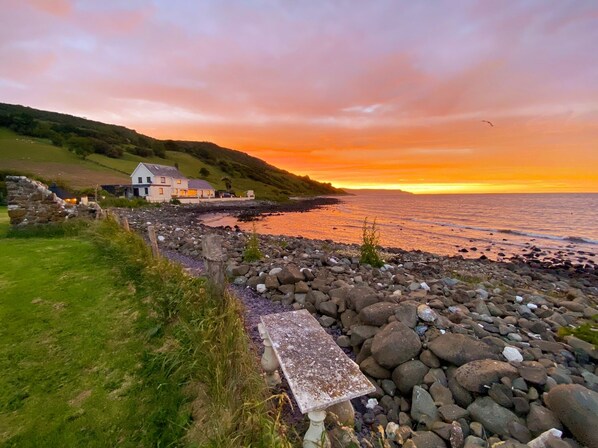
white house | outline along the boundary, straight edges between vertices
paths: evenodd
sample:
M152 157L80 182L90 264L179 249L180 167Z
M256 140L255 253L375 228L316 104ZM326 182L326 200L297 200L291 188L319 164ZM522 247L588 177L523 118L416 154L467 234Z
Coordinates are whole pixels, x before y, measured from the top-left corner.
M132 182L133 196L145 198L148 202L167 202L173 199L177 199L184 203L189 203L198 202L202 198L213 198L215 193L214 189L208 182L201 180L188 179L175 167L170 166L146 163L140 163L131 175Z

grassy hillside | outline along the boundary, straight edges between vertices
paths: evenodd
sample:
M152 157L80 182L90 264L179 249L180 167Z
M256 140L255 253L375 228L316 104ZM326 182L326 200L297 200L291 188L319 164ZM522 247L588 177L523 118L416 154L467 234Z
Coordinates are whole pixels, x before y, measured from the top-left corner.
M217 189L224 189L223 176L231 179L233 190L239 193L252 188L260 198L283 199L289 196L304 196L343 193L329 184L314 181L305 176L301 177L275 167L255 157L208 142L199 142L160 140L145 136L121 126L106 124L68 115L0 103L0 167L4 170L11 170L52 180L58 179L78 189L93 187L97 184L124 183L129 181L129 175L138 163L143 161L171 165L177 164L187 177L207 179Z

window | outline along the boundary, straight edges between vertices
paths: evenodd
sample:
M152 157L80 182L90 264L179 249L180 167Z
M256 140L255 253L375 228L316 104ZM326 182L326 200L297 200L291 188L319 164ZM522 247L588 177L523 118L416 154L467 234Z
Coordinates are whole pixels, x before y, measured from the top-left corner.
M162 195L164 194L164 190L163 188L159 188L159 194Z
M149 193L148 188L143 189L145 190L145 195L148 195Z
M138 183L142 183L143 181L142 182L142 177L138 177Z
M147 183L151 183L151 177L147 177Z
M166 181L165 177L161 177L161 183L166 183Z
M178 179L177 182L177 184L181 184L181 179Z

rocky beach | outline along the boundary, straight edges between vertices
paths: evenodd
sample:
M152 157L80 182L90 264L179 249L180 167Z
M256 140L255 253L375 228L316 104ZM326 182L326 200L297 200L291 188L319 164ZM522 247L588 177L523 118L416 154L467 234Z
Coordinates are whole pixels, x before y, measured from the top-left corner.
M500 262L389 248L381 251L386 264L380 269L359 263L359 245L283 236L258 235L264 259L247 264L242 258L249 234L231 227L213 228L200 224L202 212L185 207L164 206L156 208L118 210L118 215L127 217L130 227L145 235L148 223L154 225L162 252L197 273L201 268L201 240L208 233L222 234L228 259L227 270L232 288L245 305L247 330L259 349L259 340L254 328L259 315L291 309L308 309L356 362L376 387L375 393L354 401L362 446L372 446L377 427L383 427L387 446L431 447L511 447L524 446L558 448L598 447L598 369L598 349L577 337L562 335L562 329L582 324L598 314L598 273L594 266L574 266L569 263L539 263L522 257Z

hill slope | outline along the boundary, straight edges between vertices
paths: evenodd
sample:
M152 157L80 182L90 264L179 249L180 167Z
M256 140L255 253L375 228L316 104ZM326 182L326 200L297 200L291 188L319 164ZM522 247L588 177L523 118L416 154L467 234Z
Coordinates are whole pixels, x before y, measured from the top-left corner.
M207 179L216 189L225 189L224 177L230 178L234 190L238 192L253 189L259 198L282 199L291 196L338 194L344 193L328 183L322 183L284 171L246 153L222 147L210 142L159 140L138 133L122 126L107 124L59 113L44 111L22 106L0 103L0 169L35 175L48 180L59 180L78 189L90 188L97 184L128 183L130 174L139 162L150 162L177 166L187 177Z

